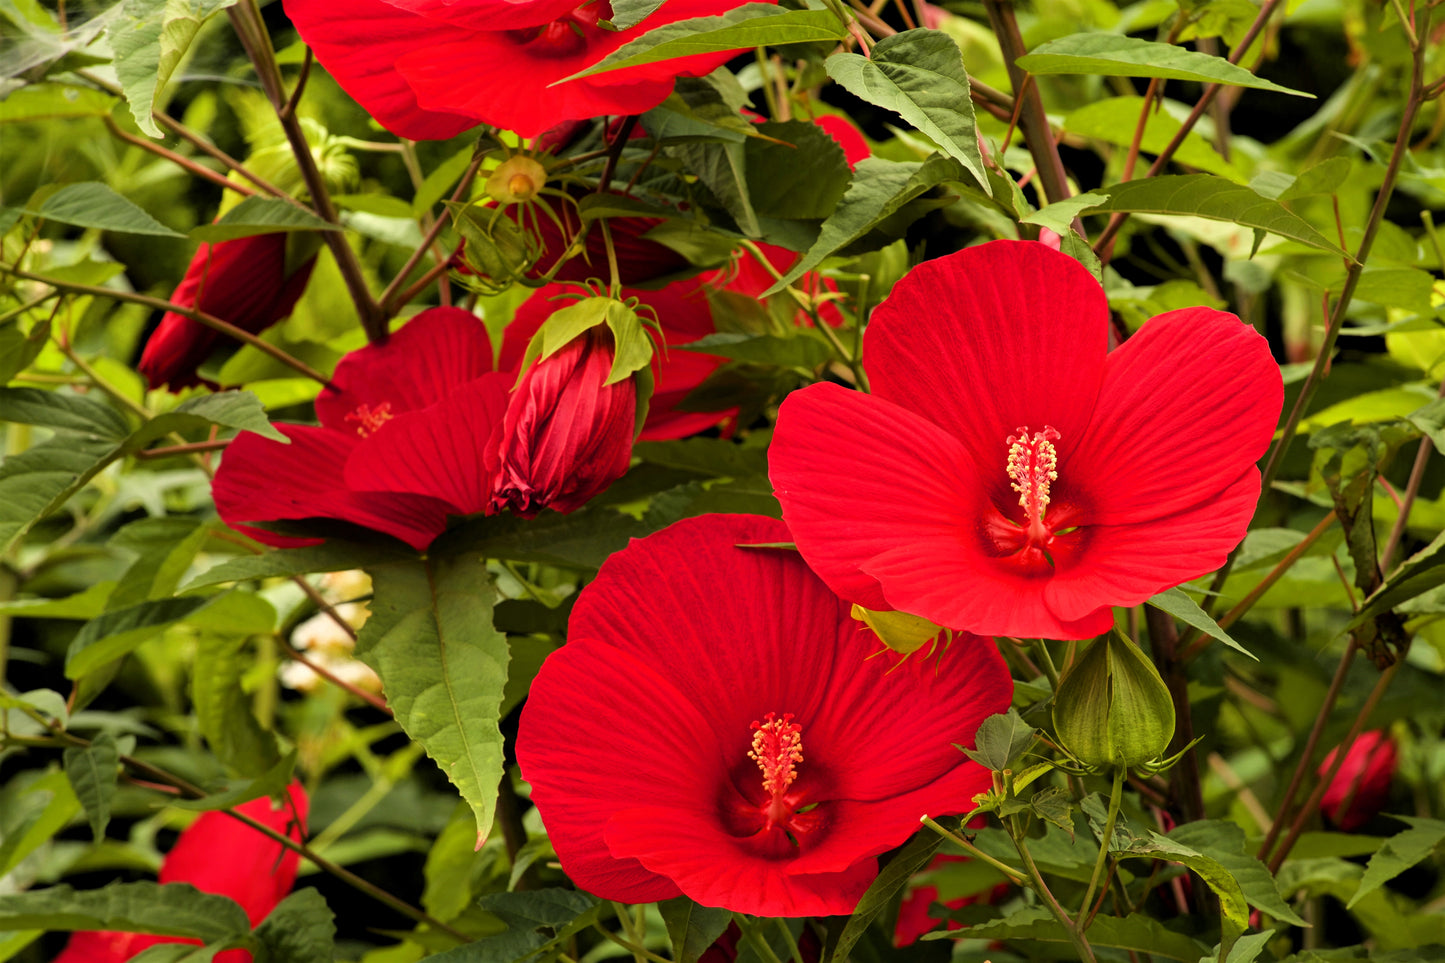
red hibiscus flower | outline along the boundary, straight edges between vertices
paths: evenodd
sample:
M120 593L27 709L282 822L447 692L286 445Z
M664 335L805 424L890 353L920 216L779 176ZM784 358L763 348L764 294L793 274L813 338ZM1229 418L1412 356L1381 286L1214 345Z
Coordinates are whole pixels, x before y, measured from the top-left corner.
M287 233L272 233L200 245L183 279L170 298L173 302L208 313L251 333L257 333L289 315L306 287L314 261L314 255L288 276L286 268ZM168 311L148 340L138 366L151 388L166 386L178 389L202 383L195 371L224 336L184 315Z
M1398 762L1398 746L1386 731L1374 730L1361 733L1351 746L1334 779L1326 789L1320 803L1321 812L1342 831L1350 832L1361 827L1382 810L1389 797L1390 784ZM1326 757L1316 771L1322 780L1334 764L1339 751L1337 746Z
M483 122L530 137L565 120L640 113L658 105L671 93L674 77L704 75L729 59L731 52L694 55L558 83L592 65L627 42L659 26L689 18L720 14L739 5L738 0L669 0L641 24L616 33L597 25L613 15L608 0L369 0L340 4L327 0L286 0L285 10L307 44L345 90L388 130L410 139L444 139Z
M683 438L718 424L736 412L736 407L714 412L692 412L677 410L684 399L724 362L721 358L684 350L671 350L664 354L661 350L653 353L654 388L640 440L665 440ZM699 278L675 283L656 291L623 288L619 295L625 300L635 298L655 313L666 345L670 348L694 342L716 331L703 283ZM555 284L542 287L520 306L505 332L498 366L507 371L519 368L528 344L544 322L561 303L559 296L577 289L573 286Z
M849 914L877 873L876 855L907 840L923 814L958 812L988 785L988 771L966 760L953 744L971 745L979 722L1008 706L1013 686L993 644L972 638L953 645L939 660L899 660L849 616L849 610L793 552L737 546L790 540L781 521L753 516L708 515L684 520L611 556L572 612L567 644L542 665L522 714L517 748L520 765L564 869L577 885L604 898L639 903L686 895L702 904L767 917Z
M447 516L486 511L493 491L486 460L487 445L502 422L512 378L493 370L491 343L480 320L459 308L432 308L416 316L382 344L366 346L347 355L338 365L332 383L315 401L320 426L278 425L290 445L242 432L227 449L212 487L218 512L227 523L270 545L316 544L317 539L295 539L247 526L247 522L318 518L343 520L392 535L421 550L446 528Z
M771 478L800 552L837 593L868 608L906 611L949 627L987 635L1076 639L1099 635L1113 625L1111 606L1130 606L1219 566L1245 533L1259 494L1257 461L1270 443L1282 401L1281 377L1263 338L1232 315L1202 307L1161 314L1115 352L1106 354L1108 309L1102 289L1077 262L1036 242L996 242L923 263L907 274L873 316L863 343L872 395L821 383L794 393L782 405L770 454Z
M222 812L205 812L181 834L161 865L159 883L188 883L207 893L228 897L241 905L254 928L292 890L300 856ZM182 938L106 931L75 932L55 963L123 963L146 948L161 944L199 944ZM270 799L263 797L238 806L236 810L300 842L303 837L308 800L304 791L297 783L289 788L289 804L274 809ZM216 963L251 963L252 955L246 950L231 950L215 955Z
M574 511L624 473L629 465L636 418L637 387L632 377L606 385L614 360L613 334L604 324L585 331L555 353L536 362L523 374L508 405L496 455L495 488L490 507L493 512L508 508L522 517L531 518L546 506L562 512Z

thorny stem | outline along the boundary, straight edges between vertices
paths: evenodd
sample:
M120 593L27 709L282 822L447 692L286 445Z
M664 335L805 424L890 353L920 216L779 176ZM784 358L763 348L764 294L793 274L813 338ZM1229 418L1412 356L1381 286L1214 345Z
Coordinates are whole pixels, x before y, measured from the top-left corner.
M1343 686L1357 649L1357 644L1353 635L1349 640L1308 736L1299 761L1276 811L1282 814L1288 812L1301 782L1309 767L1323 729ZM1265 860L1274 848L1284 824L1283 819L1278 819L1271 826L1257 854L1258 859Z
M1116 766L1112 788L1110 796L1106 822L1100 844L1099 853L1077 916L1081 920L1085 920L1092 916L1090 912L1094 896L1108 860L1113 832L1122 800L1122 790L1127 770L1122 766Z
M990 22L999 41L1015 95L1020 103L1019 124L1038 171L1038 177L1047 201L1056 202L1071 196L1066 174L1058 149L1058 145L1050 129L1037 84L1025 84L1026 74L1015 62L1027 53L1012 6L1012 0L983 0ZM1087 240L1080 218L1075 218L1074 229Z
M332 225L339 225L339 217L298 119L284 90L284 84L270 39L253 0L244 0L226 9L232 25L256 72L262 87L276 112L318 216ZM354 303L369 341L376 344L387 339L386 320L379 305L369 292L358 258L341 230L322 232L323 239L331 251Z
M1345 738L1336 751L1334 761L1327 772L1317 781L1313 790L1292 821L1285 839L1269 861L1268 866L1271 873L1277 873L1302 831L1305 824L1319 806L1324 794L1335 779L1351 748L1367 723L1374 710L1402 664L1400 659L1384 670L1362 706Z
M464 942L471 942L469 937L417 908L314 852L311 847L232 808L221 811L310 861L320 869L338 878L417 922L433 927ZM180 795L190 799L201 799L208 795L202 788L182 778L129 755L121 754L118 759L126 768L142 774L150 780L175 789ZM56 738L69 745L87 749L91 745L90 741L59 728L57 723L38 713L22 707L23 711L51 731Z
M109 288L64 281L24 271L12 266L0 264L0 271L21 278L46 284L59 290L139 304L158 310L177 313L253 347L299 373L324 385L330 384L326 376L277 347L230 323L198 309L158 298Z
M406 303L407 298L397 296L400 288L415 267L426 254L449 221L450 213L449 207L447 215L436 219L419 245L412 253L379 298L382 312L389 319L401 305ZM451 202L458 203L468 194L481 166L484 155L477 151L450 198Z

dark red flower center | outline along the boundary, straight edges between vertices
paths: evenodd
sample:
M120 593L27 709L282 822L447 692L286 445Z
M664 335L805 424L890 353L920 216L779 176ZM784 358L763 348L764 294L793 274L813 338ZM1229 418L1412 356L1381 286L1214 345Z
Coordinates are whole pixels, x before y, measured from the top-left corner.
M382 402L374 408L364 402L351 412L345 415L345 421L355 423L357 434L364 438L368 437L393 417L390 402Z
M796 855L804 836L823 827L825 816L818 809L816 800L809 801L806 788L798 785L798 766L803 760L801 725L794 722L792 714L768 713L762 722L754 721L751 725L754 735L748 756L762 772L762 793L747 791L732 797L724 815L731 834L745 839L764 856L784 858Z
M530 52L541 56L562 58L574 56L585 51L588 45L589 32L596 32L598 20L611 18L610 3L588 1L564 16L541 26L511 31L513 37L519 45L526 46Z
M1049 511L1053 498L1050 489L1059 480L1057 443L1061 434L1049 424L1042 431L1030 433L1027 426L1019 427L1016 434L1007 437L1008 451L1006 468L1011 490L1018 495L1017 505L1022 509L1022 520L1015 520L999 506L986 513L983 530L999 556L1006 558L1029 574L1045 574L1053 570L1058 552L1076 549L1077 513L1065 504Z

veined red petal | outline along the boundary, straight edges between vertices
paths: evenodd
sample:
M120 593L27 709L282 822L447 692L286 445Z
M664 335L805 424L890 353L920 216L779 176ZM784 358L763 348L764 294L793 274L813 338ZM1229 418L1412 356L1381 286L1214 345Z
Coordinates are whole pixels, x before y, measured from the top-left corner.
M360 439L323 428L281 424L276 427L292 441L288 446L245 431L228 446L211 488L218 513L230 525L267 544L283 546L298 545L297 540L245 525L250 522L327 518L347 521L395 536L420 550L445 529L447 505L438 499L410 494L370 494L347 491L342 478L343 466Z
M541 25L560 17L578 6L578 0L384 0L391 5L429 19L476 31L512 30Z
M381 425L367 419L377 416L381 420L433 405L457 389L494 370L493 351L487 329L478 317L459 308L437 307L420 312L382 343L367 345L346 355L337 365L331 384L316 399L317 416L324 427L363 438Z
M394 65L407 52L441 42L457 30L447 23L429 19L382 0L355 0L341 5L330 0L284 0L285 12L321 63L351 97L387 129L400 136L416 140L447 139L477 125L482 119L448 105L430 109L421 108L414 92Z
M347 487L356 492L402 492L439 498L456 514L471 514L485 511L492 492L487 463L487 443L504 417L512 378L493 371L458 389L426 409L405 412L389 420L353 449L345 464L344 476Z
M1108 616L1108 606L1133 606L1166 589L1218 568L1243 538L1260 495L1260 472L1251 465L1221 493L1174 515L1141 522L1090 527L1087 553L1073 564L1059 566L1043 591L1048 608L1061 619L1069 620ZM1045 636L1065 639L1073 636Z
M912 410L960 438L985 478L1004 475L1008 452L1007 437L1024 425L1037 432L1049 424L1061 434L1060 453L1081 437L1093 410L1103 374L1107 346L1108 306L1102 288L1077 261L1036 242L997 241L928 261L913 268L874 312L864 336L864 360L874 394Z
M1272 439L1283 400L1282 379L1264 338L1232 315L1205 307L1181 309L1156 317L1109 356L1092 423L1074 447L1061 440L1059 475L1088 489L1090 524L1110 525L1144 521L1172 515L1211 500L1265 453ZM1240 538L1253 510L1241 507Z

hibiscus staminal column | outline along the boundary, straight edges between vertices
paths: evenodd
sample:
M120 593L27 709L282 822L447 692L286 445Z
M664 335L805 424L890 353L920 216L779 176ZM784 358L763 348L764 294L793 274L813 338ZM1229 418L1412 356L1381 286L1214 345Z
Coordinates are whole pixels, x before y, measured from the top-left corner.
M780 720L770 711L763 722L753 722L752 727L755 732L748 757L757 763L763 774L763 789L769 796L765 813L768 827L781 825L785 828L795 813L788 803L787 792L797 778L795 766L803 761L801 725L792 722L793 715L787 712Z
M1030 547L1046 551L1052 536L1044 522L1044 515L1050 501L1050 484L1057 480L1057 453L1053 443L1062 437L1051 425L1029 437L1027 426L1018 429L1018 433L1007 438L1009 447L1007 473L1012 480L1011 488L1019 494L1019 504L1024 509L1026 520L1026 536Z

